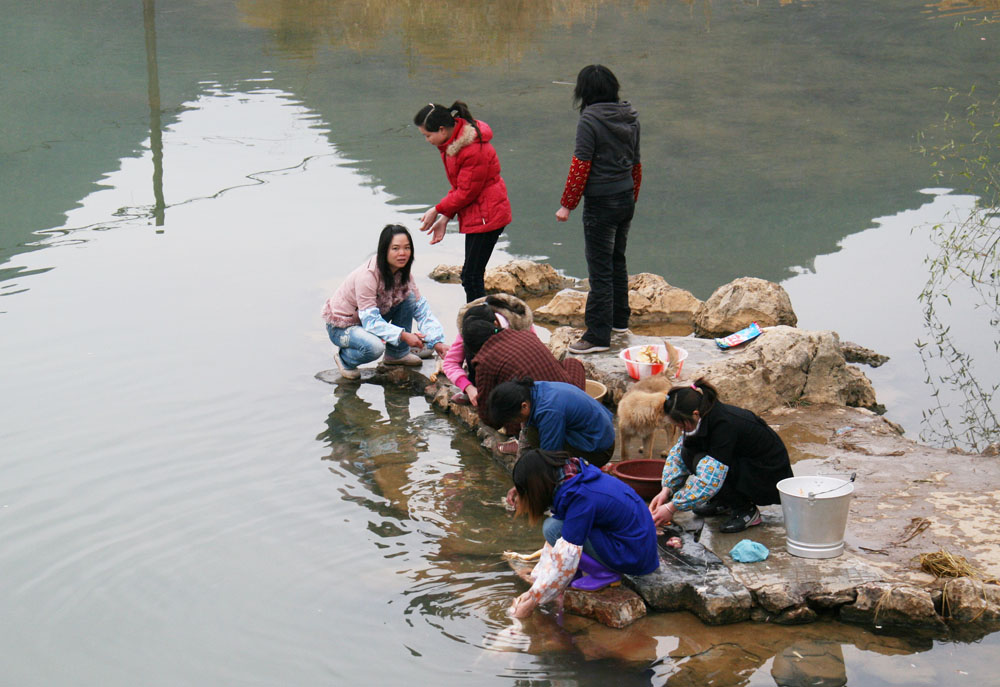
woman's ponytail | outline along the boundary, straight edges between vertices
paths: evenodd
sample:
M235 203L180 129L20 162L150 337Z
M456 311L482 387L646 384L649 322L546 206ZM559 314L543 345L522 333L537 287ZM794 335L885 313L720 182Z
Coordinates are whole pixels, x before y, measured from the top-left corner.
M697 411L702 418L708 413L718 400L718 392L705 378L700 378L688 386L674 387L668 392L664 400L663 411L670 419L680 424L694 420L693 412Z
M453 117L460 117L468 122L477 131L477 137L481 140L482 136L476 120L472 115L466 103L457 100L449 107L449 114Z

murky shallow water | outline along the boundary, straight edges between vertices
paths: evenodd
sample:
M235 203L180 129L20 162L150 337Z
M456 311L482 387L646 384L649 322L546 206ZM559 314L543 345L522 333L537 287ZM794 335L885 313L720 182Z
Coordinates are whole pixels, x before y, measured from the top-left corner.
M0 475L0 643L4 648L0 684L471 684L520 680L526 684L774 684L800 663L799 685L838 665L852 685L990 683L996 635L970 644L885 639L845 626L706 628L683 614L658 615L618 633L570 618L564 630L544 616L514 633L503 610L519 586L495 554L506 548L530 548L538 535L498 508L504 477L465 435L419 400L371 385L330 387L311 378L330 365L330 347L317 317L321 304L343 276L370 253L381 224L408 222L443 189L437 156L405 125L416 103L462 96L496 128L517 217L504 246L510 254L546 256L571 274L584 274L577 226L551 223L575 120L563 85L579 67L581 44L615 68L644 113L646 193L633 236L633 271L656 271L700 295L744 272L781 280L798 264L811 270L785 282L804 326L827 328L904 359L916 333L905 281L921 258L907 226L939 221L949 196L921 195L930 173L907 150L913 131L938 116L938 98L924 86L981 78L996 61L996 33L953 32L914 2L867 7L822 4L633 6L629 3L542 3L462 14L457 5L312 3L147 3L55 6L5 3L2 42L16 63L2 104L0 316ZM923 397L906 364L870 373L891 413ZM459 263L462 242L452 235L433 251L417 242L418 274L441 262ZM450 332L461 289L423 282ZM163 110L161 139L150 135L150 101L156 89ZM476 53L441 38L441 26L471 34ZM899 264L864 262L892 251ZM887 309L901 318L886 328Z

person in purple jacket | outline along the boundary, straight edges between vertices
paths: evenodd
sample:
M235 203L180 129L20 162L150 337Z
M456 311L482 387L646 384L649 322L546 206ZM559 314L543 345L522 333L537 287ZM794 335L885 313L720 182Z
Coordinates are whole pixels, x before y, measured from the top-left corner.
M511 474L517 495L517 513L537 522L549 508L552 515L544 520L543 531L546 541L539 562L532 572L532 587L512 602L511 614L519 618L528 617L537 606L556 597L568 587L590 591L620 582L621 574L642 575L655 571L659 565L655 526L645 503L631 487L582 460L564 452L532 450L522 455Z

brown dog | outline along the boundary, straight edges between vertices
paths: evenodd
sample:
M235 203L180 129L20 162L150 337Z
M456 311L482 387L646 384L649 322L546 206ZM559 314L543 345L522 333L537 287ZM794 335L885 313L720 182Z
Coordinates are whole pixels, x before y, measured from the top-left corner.
M669 423L663 409L666 394L675 384L675 375L678 363L676 350L670 343L665 341L669 362L663 372L639 381L623 396L617 407L618 430L621 441L621 456L623 460L631 458L630 445L635 437L639 437L642 441L639 451L647 458L652 458L653 440L657 429L662 428L667 432L668 447L672 445L677 429Z

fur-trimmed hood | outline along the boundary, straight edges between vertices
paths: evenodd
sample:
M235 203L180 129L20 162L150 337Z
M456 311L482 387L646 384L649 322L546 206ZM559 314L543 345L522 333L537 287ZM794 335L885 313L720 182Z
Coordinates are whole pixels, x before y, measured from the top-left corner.
M478 119L476 123L479 128L479 132L464 119L459 118L455 120L457 130L449 141L444 146L446 155L453 157L456 155L464 148L477 140L480 135L482 143L487 143L493 138L493 133L489 125Z
M510 329L517 330L529 330L533 324L533 314L531 308L522 300L512 295L504 293L497 293L476 299L462 306L458 312L456 323L458 331L461 332L464 318L466 313L470 307L478 305L487 304L496 312L500 314L508 321ZM523 314L516 313L523 308Z

